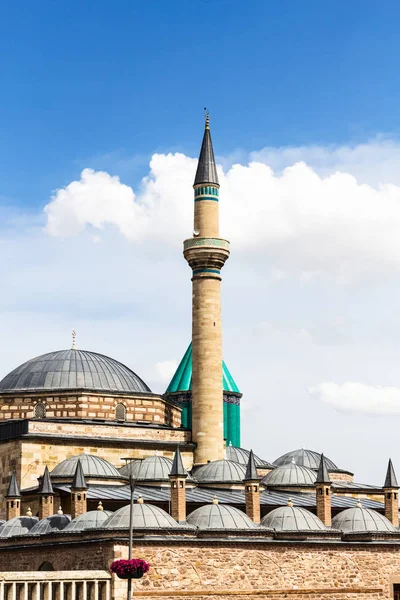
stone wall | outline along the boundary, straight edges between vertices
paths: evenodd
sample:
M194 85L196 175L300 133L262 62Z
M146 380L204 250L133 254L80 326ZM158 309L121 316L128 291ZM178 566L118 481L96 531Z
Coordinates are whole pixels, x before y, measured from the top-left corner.
M83 418L90 419L97 418L116 421L116 406L122 403L126 410L126 421L148 421L153 423L170 425L174 427L180 427L181 419L181 408L171 404L162 397L154 394L131 395L121 394L113 396L96 393L82 393L72 392L60 394L56 396L48 396L32 393L21 396L15 395L2 395L0 402L0 420L32 418L35 416L35 408L38 403L44 404L46 417L67 418Z

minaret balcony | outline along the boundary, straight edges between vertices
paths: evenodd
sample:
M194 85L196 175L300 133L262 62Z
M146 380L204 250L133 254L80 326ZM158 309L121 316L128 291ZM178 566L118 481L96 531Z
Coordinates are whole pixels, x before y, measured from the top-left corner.
M219 238L205 238L199 237L185 240L184 243L184 256L192 269L210 268L213 269L221 269L228 258L230 253L230 244L227 240Z

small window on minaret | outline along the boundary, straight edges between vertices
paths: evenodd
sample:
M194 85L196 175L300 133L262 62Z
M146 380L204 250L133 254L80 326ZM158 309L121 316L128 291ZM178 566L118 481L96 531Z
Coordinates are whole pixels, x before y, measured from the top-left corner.
M121 421L125 421L126 419L126 409L124 405L120 403L116 405L115 412L115 416L116 420Z
M34 417L37 418L45 418L46 414L46 408L43 402L39 402L35 405L34 410Z

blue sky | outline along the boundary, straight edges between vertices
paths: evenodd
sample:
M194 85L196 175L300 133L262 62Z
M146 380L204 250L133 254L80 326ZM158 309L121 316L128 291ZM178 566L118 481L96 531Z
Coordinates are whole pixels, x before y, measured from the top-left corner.
M243 445L269 461L301 445L323 452L343 468L356 472L358 481L381 482L390 454L400 472L400 454L392 450L400 419L399 337L400 247L399 43L400 2L394 1L251 0L97 1L58 1L22 2L0 2L0 282L0 318L3 342L0 346L0 378L28 358L70 346L72 328L78 332L78 347L109 355L130 366L157 392L164 391L190 340L191 289L190 272L182 256L182 240L192 235L192 185L203 128L203 106L209 107L221 187L221 234L231 241L232 256L224 268L223 295L224 359L243 393ZM279 426L284 416L285 436Z
M254 0L247 2L234 0L108 1L69 2L43 0L39 2L1 2L0 7L0 74L2 85L0 104L2 194L14 203L44 205L53 189L65 184L85 166L102 167L104 163L112 169L115 161L135 157L125 175L128 181L145 173L147 159L154 151L181 150L195 156L198 147L203 105L210 107L219 154L228 155L237 149L252 150L270 146L341 143L350 140L363 141L378 133L397 134L400 91L398 76L398 27L400 8L398 1L340 0L333 2L285 0Z

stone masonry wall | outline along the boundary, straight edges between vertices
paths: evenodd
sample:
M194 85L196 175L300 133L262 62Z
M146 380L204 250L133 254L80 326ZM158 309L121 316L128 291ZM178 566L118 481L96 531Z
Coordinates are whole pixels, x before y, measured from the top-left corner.
M181 409L167 402L162 397L150 394L146 396L113 395L65 393L57 396L51 396L32 394L21 396L3 396L0 400L0 420L26 418L33 418L36 404L40 402L45 405L47 417L72 418L100 418L115 421L116 417L115 411L117 404L123 404L126 409L126 421L147 421L159 424L165 424L180 428L181 416Z

